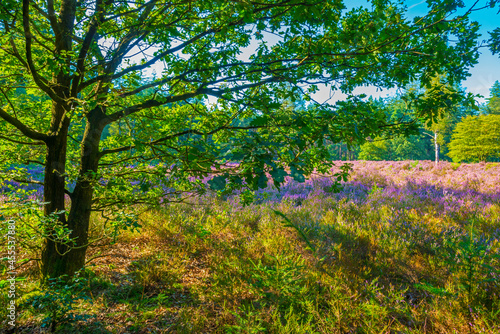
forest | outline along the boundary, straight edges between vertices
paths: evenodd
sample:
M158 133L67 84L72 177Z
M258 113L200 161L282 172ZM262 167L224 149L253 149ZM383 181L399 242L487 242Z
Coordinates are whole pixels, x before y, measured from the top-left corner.
M367 160L382 161L425 160L463 162L498 162L500 158L500 148L498 139L500 135L500 82L496 81L490 90L490 94L486 103L469 105L460 104L447 106L443 111L443 117L429 124L421 123L417 134L409 136L380 136L361 145L350 146L342 142L330 145L330 154L336 160ZM403 113L408 112L405 100L405 94L401 95L372 101L373 104L378 104L380 109L385 109L388 118L396 121ZM475 132L470 131L475 128ZM459 87L455 90L460 91Z
M498 0L437 0L418 2L387 0L352 1L330 0L235 0L1 0L0 13L0 333L500 333L500 82L494 77L487 97L478 95L463 86L486 53L496 59L500 53L500 28L481 25L500 13ZM371 89L394 92L382 98L363 93Z

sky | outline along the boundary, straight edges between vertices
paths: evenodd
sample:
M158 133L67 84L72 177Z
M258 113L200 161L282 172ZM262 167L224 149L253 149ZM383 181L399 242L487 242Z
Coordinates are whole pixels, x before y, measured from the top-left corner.
M482 48L478 63L470 71L471 76L462 84L469 92L483 95L486 99L490 94L490 89L494 82L498 80L500 81L500 54L494 55L486 48ZM499 4L496 8L490 9L491 8L472 13L471 18L476 21L481 25L480 32L482 35L479 40L487 40L489 36L488 32L500 26ZM470 3L472 1L466 1L466 3ZM425 8L425 3L421 5ZM484 98L480 100L483 102Z
M490 89L496 80L500 80L500 55L492 55L487 47L480 48L480 56L476 65L470 69L470 77L466 80L462 82L462 86L467 91L475 95L479 94L483 96L475 99L479 102L483 104L490 95ZM471 13L471 20L476 21L480 24L480 35L479 42L488 40L489 36L488 32L500 26L500 0L494 0L498 2L495 8L489 8L476 11ZM347 96L338 91L332 92L329 88L320 86L318 92L312 96L317 102L324 103L322 102L333 103L339 100L344 100ZM425 0L405 0L404 2L408 8L407 17L411 19L416 16L424 16L428 11L427 5ZM354 94L365 94L374 98L391 96L397 93L397 89L387 89L381 90L374 87L360 87L354 90ZM367 5L367 0L345 0L348 9ZM253 53L256 47L254 42L250 46L242 50L241 59L248 60L249 55ZM485 5L489 0L464 0L465 8L468 8L475 3L480 7ZM276 39L273 35L268 36L264 35L269 45L272 45ZM158 64L158 68L152 67L157 73L161 73L163 65ZM216 98L210 97L207 99L210 104L216 102Z
M494 82L500 79L500 55L492 55L488 48L485 47L480 49L480 56L477 64L468 72L472 75L461 84L467 91L476 95L479 94L484 97L475 99L483 104L490 95L490 89ZM478 22L481 26L479 31L482 35L478 41L488 40L489 36L488 32L500 26L500 15L498 12L500 9L500 3L494 8L489 8L476 11L471 13L471 20ZM423 16L427 11L426 0L407 0L405 2L408 7L408 17ZM355 90L355 93L359 94L363 93L377 98L390 96L396 94L396 89L384 90L378 90L373 87L361 87ZM315 97L318 101L323 101L331 97L328 89L323 88ZM330 101L340 100L346 97L342 93L337 92ZM351 4L356 7L367 2L356 0L353 2L350 0ZM465 0L466 9L477 1ZM478 0L478 6L485 4L487 0Z

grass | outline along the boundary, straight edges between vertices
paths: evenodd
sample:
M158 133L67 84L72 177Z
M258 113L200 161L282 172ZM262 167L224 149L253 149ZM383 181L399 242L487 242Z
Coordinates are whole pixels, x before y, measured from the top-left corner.
M62 333L500 333L500 203L492 192L481 194L482 179L474 176L479 185L472 197L467 197L454 186L440 185L435 198L427 196L437 183L417 186L411 182L420 176L415 175L406 185L393 186L396 172L418 172L421 164L387 168L382 164L370 173L363 169L356 170L341 194L317 193L318 181L307 196L283 198L242 207L232 201L206 197L195 204L176 204L141 213L141 231L125 232L116 243L103 247L91 247L88 258L101 254L89 263L84 274L86 281L85 298L75 300L73 313L87 317L57 328ZM37 294L36 267L30 263L23 268L26 280L17 284L20 291L18 332L35 333L47 331L41 325L45 315L23 301ZM463 167L450 166L445 172L422 168L421 173L436 173L436 180L443 180L447 173L458 173ZM96 216L93 222L96 227L103 222ZM297 185L293 194L306 191ZM405 190L396 194L391 187ZM356 182L365 187L354 189ZM479 203L478 194L486 196ZM273 211L280 211L286 219Z

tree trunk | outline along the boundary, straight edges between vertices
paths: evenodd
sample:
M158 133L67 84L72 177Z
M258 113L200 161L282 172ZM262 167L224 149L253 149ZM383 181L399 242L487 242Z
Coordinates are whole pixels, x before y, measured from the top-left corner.
M103 113L99 110L91 113L94 117L89 116L84 134L81 155L81 167L74 191L71 196L71 208L66 221L65 214L59 215L59 221L71 231L70 238L75 241L73 245L67 246L53 241L49 236L43 243L41 271L44 279L66 275L70 278L85 265L85 258L88 245L88 235L93 193L93 176L88 172L97 172L99 157L99 142L104 125L101 121ZM45 214L47 215L55 211L64 209L64 177L60 177L57 183L49 183L50 178L46 178L44 195L45 201L52 201L45 208ZM47 162L52 158L51 152L55 150L48 149ZM59 196L55 202L55 195ZM96 113L100 117L95 117ZM65 163L59 161L61 165ZM53 161L50 165L54 165Z
M434 137L435 155L435 166L437 167L439 163L439 160L440 146L438 142L438 131L434 131Z
M49 134L53 136L47 143L47 149L45 165L44 186L44 215L48 216L56 212L60 212L65 210L65 186L66 180L65 175L66 171L65 169L67 146L67 132L69 123L65 116L65 110L67 110L68 106L56 103L53 103L52 110L52 119ZM62 264L52 261L54 253L65 251L52 240L56 239L52 235L53 227L47 226L45 231L48 235L42 246L41 261L41 272L43 277L51 276L50 272L58 269ZM66 213L63 212L58 215L58 219L63 226L67 226Z
M44 215L47 216L53 213L65 210L65 205L64 201L65 193L65 170L66 148L65 137L57 137L52 144L51 142L47 148L44 185ZM50 271L59 271L59 268L62 264L57 261L53 261L54 255L58 252L64 252L64 249L60 249L51 236L51 229L50 225L45 232L50 235L44 241L42 248L41 261L42 259L41 271L43 277L50 276ZM63 225L67 224L65 213L60 213L57 218Z

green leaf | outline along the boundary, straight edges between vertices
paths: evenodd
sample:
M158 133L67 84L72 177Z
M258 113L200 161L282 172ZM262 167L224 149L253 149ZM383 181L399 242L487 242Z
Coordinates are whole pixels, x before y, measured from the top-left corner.
M224 175L220 175L214 177L210 180L208 182L210 189L217 191L223 190L224 189L226 185L226 181L227 177Z
M304 182L305 180L305 178L303 174L303 171L297 169L295 166L291 165L290 167L291 173L291 175L295 181L300 182Z

